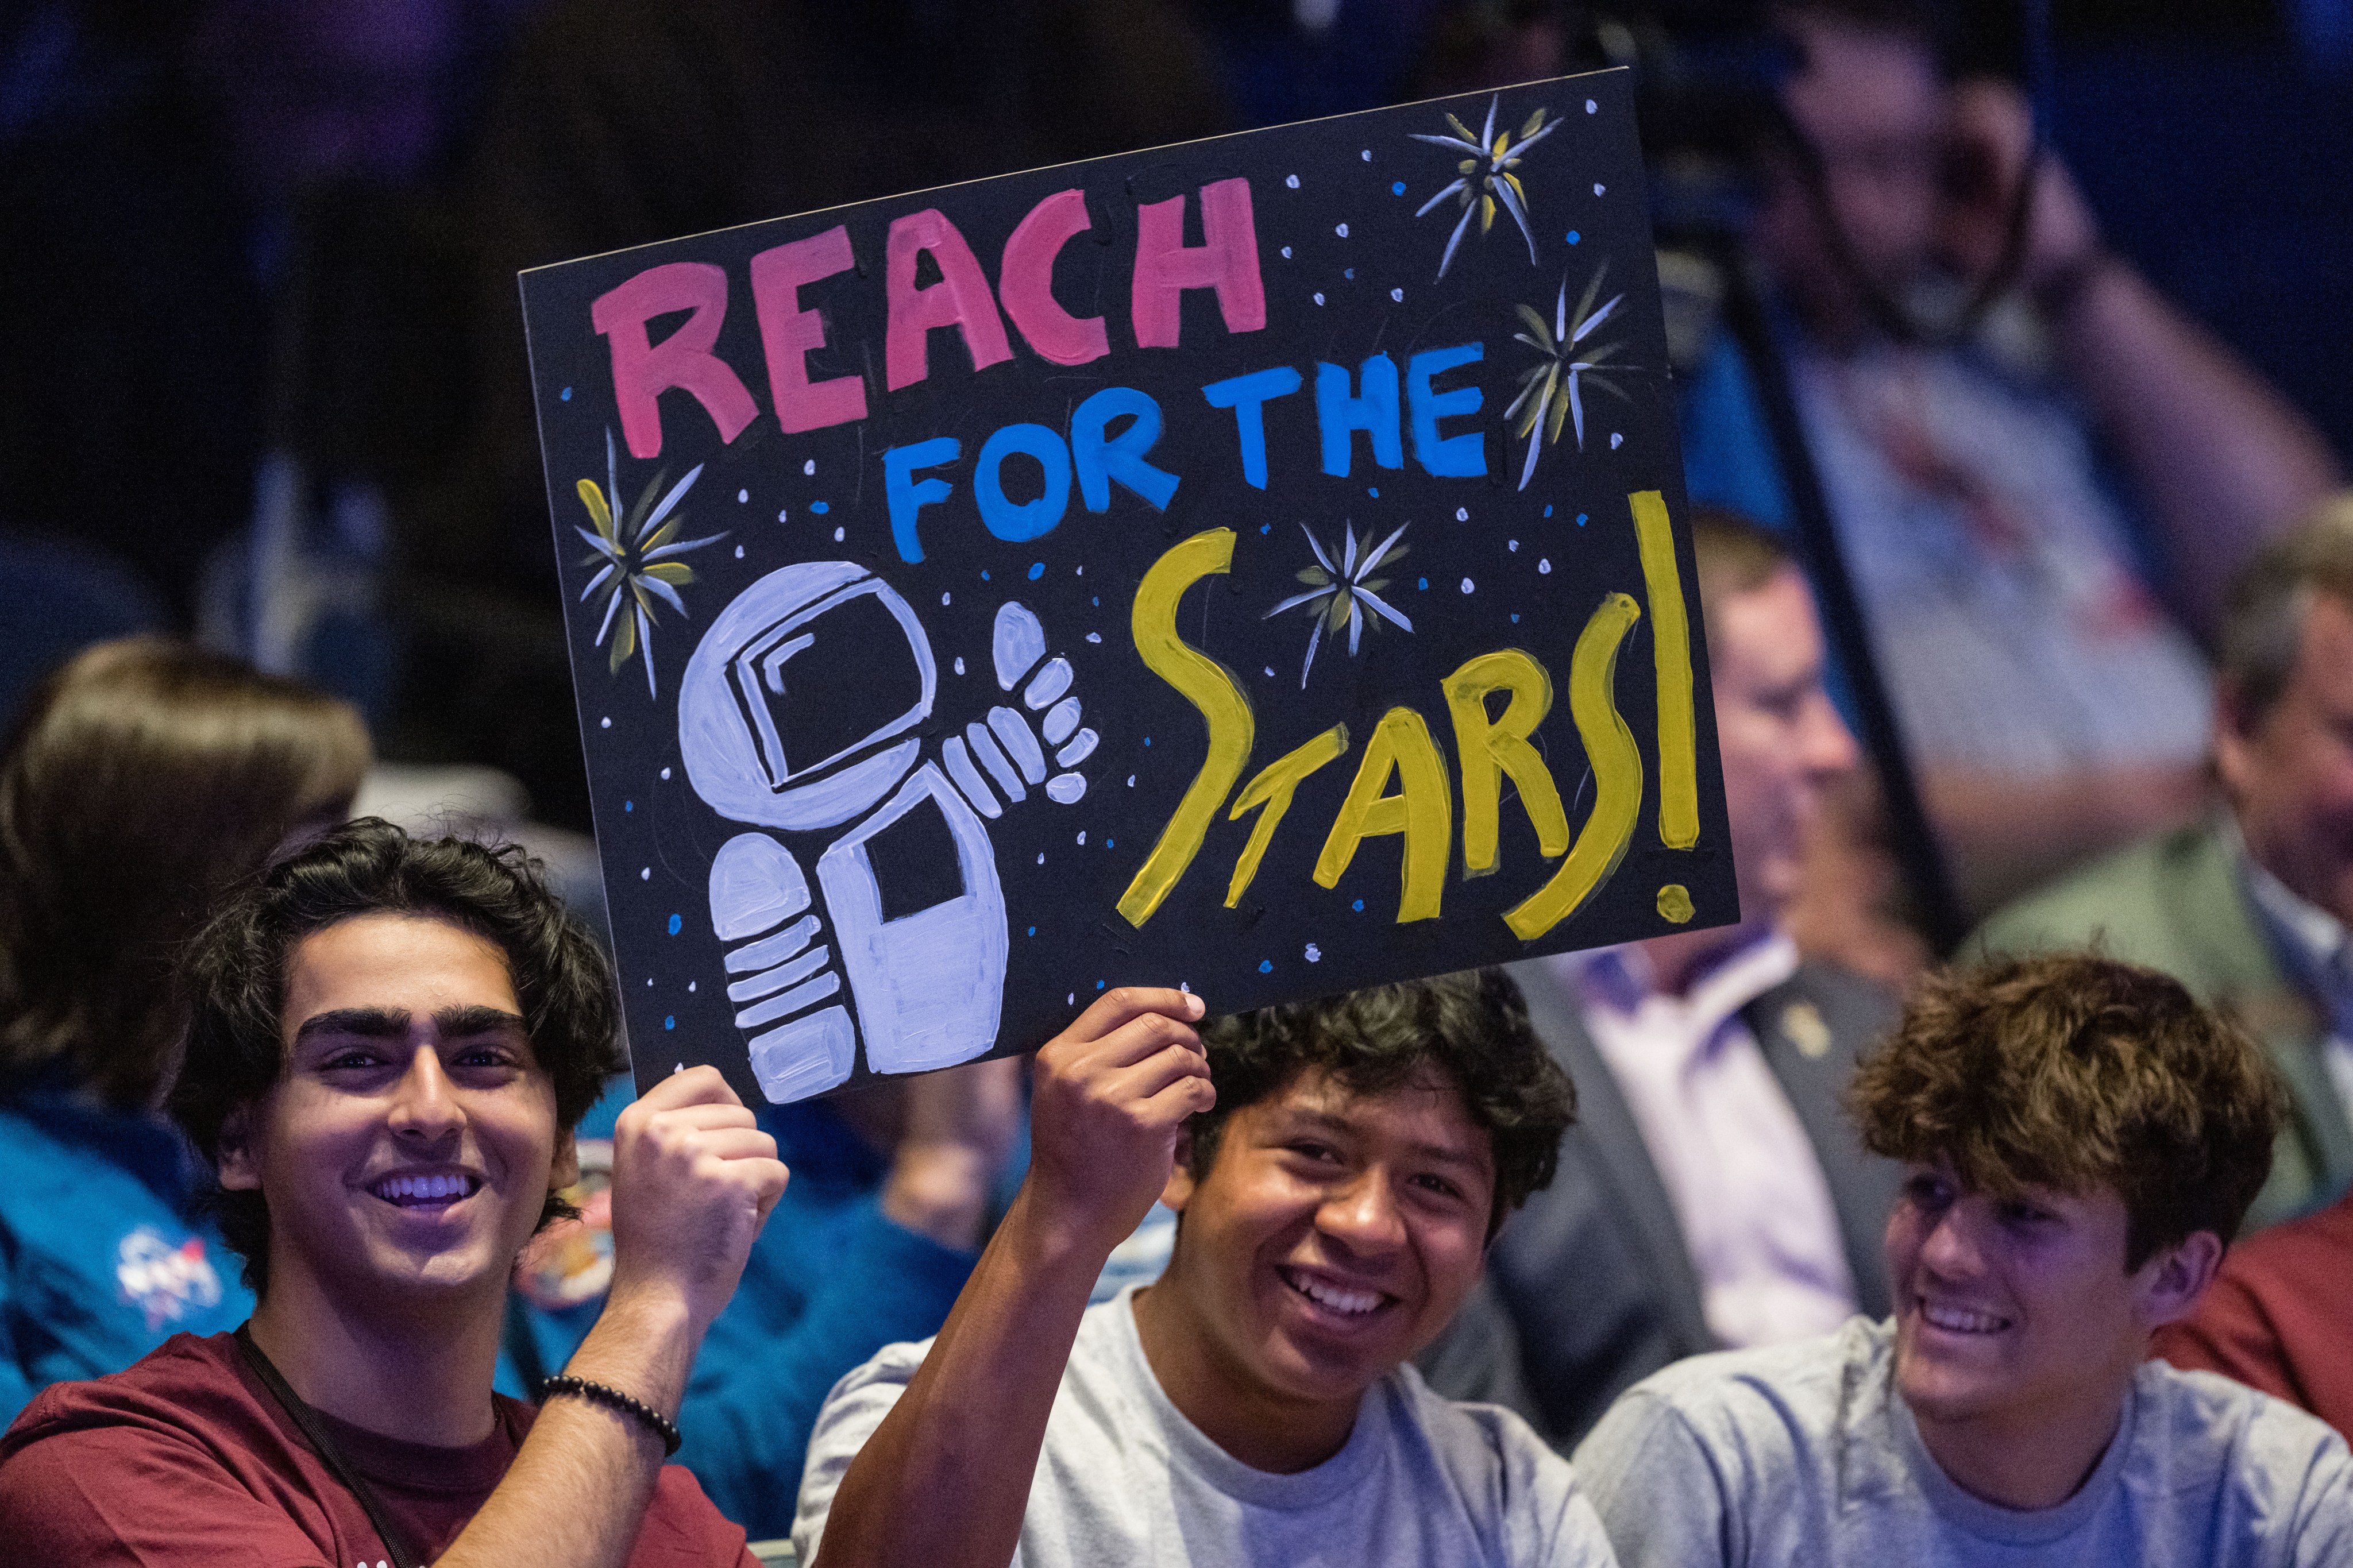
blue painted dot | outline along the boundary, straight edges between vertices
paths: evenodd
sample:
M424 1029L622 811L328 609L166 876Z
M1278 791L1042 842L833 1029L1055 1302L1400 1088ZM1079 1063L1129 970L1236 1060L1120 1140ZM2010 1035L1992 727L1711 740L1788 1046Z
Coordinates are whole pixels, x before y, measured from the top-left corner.
M1099 607L1100 604L1100 597L1091 597L1091 605Z
M1262 523L1261 531L1262 535L1266 534L1271 532L1271 523Z
M664 1026L665 1030L675 1030L675 1016L665 1016Z
M1368 495L1373 499L1379 499L1379 490L1377 487L1368 487Z
M1550 503L1545 507L1543 515L1547 518L1551 517L1554 511L1554 508Z
M1028 933L1030 937L1034 937L1037 933L1037 928L1033 925L1028 928Z
M1517 624L1521 618L1519 613L1513 613L1510 617L1513 624Z
M1271 960L1262 960L1258 967L1261 973L1271 973L1272 966Z
M560 395L560 400L567 402L571 400L573 394L573 389L567 386L562 389Z
M1114 841L1107 837L1104 842L1104 847L1108 849L1115 847Z
M1406 189L1404 181L1393 182L1391 188L1393 195L1404 195Z
M634 808L634 805L633 801L625 801L624 812L633 812Z
M1148 748L1152 743L1151 737L1145 736L1143 742L1144 745Z
M1429 581L1426 577L1422 577L1418 580L1418 589L1426 591L1429 586Z
M826 514L829 510L829 503L820 500L812 503L810 510L815 513L821 515Z
M1576 522L1577 526L1582 527L1586 525L1588 520L1587 513L1581 512L1577 515Z
M1573 246L1580 243L1581 236L1577 230L1569 230L1566 237L1567 243Z
M1099 978L1096 988L1099 991L1105 989L1106 982Z
M1041 579L1045 570L1042 563L1034 563L1028 574L1029 580L1035 581Z
M1351 906L1356 912L1363 912L1365 906L1363 899L1357 899Z
M670 918L668 924L669 934L674 936L679 934L682 928L682 921L681 915L674 912Z
M1353 268L1344 269L1344 279L1349 280L1353 280L1355 271Z
M981 579L985 582L989 580L990 576L989 573L985 569L980 573Z

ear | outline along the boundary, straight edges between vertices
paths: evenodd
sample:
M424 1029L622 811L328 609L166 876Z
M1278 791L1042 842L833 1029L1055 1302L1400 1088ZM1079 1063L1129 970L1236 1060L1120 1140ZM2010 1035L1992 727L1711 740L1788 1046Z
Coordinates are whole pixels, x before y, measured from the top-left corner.
M561 1133L554 1150L549 1182L549 1191L555 1192L574 1186L579 1182L581 1173L575 1131L568 1130Z
M2145 1329L2151 1330L2189 1315L2217 1272L2226 1247L2216 1232L2200 1230L2147 1260L2136 1276L2136 1312Z
M254 1104L248 1101L231 1110L224 1119L218 1137L216 1165L218 1183L227 1191L259 1191L261 1183L257 1155L253 1146Z
M2227 680L2218 683L2215 693L2215 720L2212 734L2215 765L2228 795L2235 798L2242 795L2259 765L2253 751L2256 738L2249 727L2247 712L2242 695L2234 683Z
M1173 1211L1181 1214L1185 1209L1197 1185L1193 1166L1194 1143L1189 1121L1179 1128L1175 1152L1175 1163L1164 1187L1161 1203Z

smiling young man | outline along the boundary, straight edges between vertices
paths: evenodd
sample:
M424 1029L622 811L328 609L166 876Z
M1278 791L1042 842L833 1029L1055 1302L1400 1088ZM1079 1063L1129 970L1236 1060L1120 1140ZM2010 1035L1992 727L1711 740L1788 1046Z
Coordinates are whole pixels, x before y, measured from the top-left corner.
M825 1568L882 1563L1031 1568L1293 1563L1608 1565L1610 1550L1568 1468L1513 1414L1438 1398L1406 1363L1441 1328L1477 1280L1485 1246L1506 1214L1549 1178L1574 1094L1534 1037L1509 979L1490 972L1414 983L1217 1020L1194 1035L1201 1004L1180 992L1125 991L1105 997L1039 1058L1029 1178L936 1341L892 1347L837 1386L812 1437L795 1541L803 1561ZM1173 1257L1160 1281L1088 1310L1088 1289L1107 1254L1159 1196L1180 1215Z
M1930 981L1889 1042L1861 1068L1850 1100L1867 1146L1907 1165L1884 1245L1896 1312L1796 1346L1694 1358L1636 1385L1578 1447L1576 1459L1623 1562L1632 1565L2082 1563L2299 1565L2353 1562L2353 1458L2335 1433L2299 1410L2223 1379L2147 1361L2152 1331L2194 1307L2266 1171L2281 1097L2255 1045L2166 976L2094 956L2057 954Z
M50 1387L0 1440L0 1533L13 1562L303 1568L346 1563L512 1568L748 1563L742 1531L723 1520L683 1470L662 1464L685 1379L703 1331L728 1297L787 1174L751 1114L708 1068L670 1078L622 1114L614 1142L615 1280L605 1313L539 1412L491 1394L512 1265L577 1172L571 1130L617 1064L614 985L601 952L517 850L419 840L372 819L335 829L234 896L195 943L188 966L194 1021L173 1110L220 1179L223 1235L244 1257L260 1304L237 1335L177 1336L121 1374Z

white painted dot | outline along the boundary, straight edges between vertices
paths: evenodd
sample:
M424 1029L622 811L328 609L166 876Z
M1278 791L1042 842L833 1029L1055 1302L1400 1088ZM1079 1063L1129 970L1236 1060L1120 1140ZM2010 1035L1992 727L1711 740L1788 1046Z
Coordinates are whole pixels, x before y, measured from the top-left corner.
M1550 574L1551 569L1548 558L1540 558L1537 568L1539 574Z
M1286 246L1282 247L1280 254L1285 259L1291 258L1293 255L1293 247Z
M650 875L650 867L641 868L640 876L641 881L645 881L649 880Z
M1325 296L1320 291L1314 294L1314 302L1320 307L1325 303Z
M1593 193L1597 197L1604 195L1606 191L1606 186L1600 183L1596 183L1593 187Z
M735 559L744 559L745 552L744 546L739 544L734 547L733 554Z
M690 980L687 988L690 994L695 993L697 989L697 982Z
M811 458L805 461L803 468L804 475L813 477L816 471L815 460Z
M842 527L837 527L834 533L833 538L836 542L843 542L846 536L846 529Z
M1320 948L1316 943L1310 942L1305 945L1303 956L1309 963L1319 962L1322 955Z
M964 658L960 656L954 660L954 668L955 675L962 676L965 674L965 666Z
M1468 521L1467 508L1458 508L1455 516L1456 521Z
M1369 149L1361 150L1360 156L1362 161L1369 163L1372 156L1371 153Z
M1087 838L1087 834L1082 830L1076 835L1076 843L1081 846L1085 845Z
M612 721L608 715L600 720L600 728L610 730Z
M1264 667L1264 674L1269 678L1273 678L1275 674L1274 669L1270 666Z
M1133 788L1135 784L1137 775L1132 774L1127 777L1127 787Z
M1349 234L1349 226L1345 221L1336 226L1335 232L1339 237L1347 237Z
M1085 640L1091 643L1100 644L1102 640L1101 634L1094 632L1089 632Z
M1295 189L1300 188L1300 178L1295 173L1287 177L1286 184L1289 188Z
M1390 296L1393 301L1402 303L1403 290L1400 287L1390 289Z
M740 504L748 502L748 489L739 489L737 500Z
M1189 981L1180 981L1179 990L1182 992L1189 994Z
M1043 865L1046 858L1044 852L1039 852L1037 858L1037 864Z
M788 521L788 509L780 509L777 517L778 522L783 523Z
M1082 564L1079 564L1075 569L1074 574L1080 576L1083 576L1084 568Z
M672 776L672 769L666 766L660 770L659 778L664 781L669 781Z
M1461 580L1461 592L1465 595L1469 595L1474 592L1474 582L1467 576Z
M1507 547L1510 552L1516 552L1519 547L1519 542L1515 539L1507 541Z
M652 976L648 976L646 983L649 988L653 986L655 982Z
M944 591L942 595L941 603L944 607L948 605L951 602L951 595Z
M1075 993L1073 992L1067 994L1066 999L1066 1005L1075 1005Z
M1585 104L1585 111L1589 114L1597 113L1598 106L1595 100L1588 99Z
M1610 447L1612 450L1618 449L1622 444L1624 438L1622 433L1613 432L1610 437Z

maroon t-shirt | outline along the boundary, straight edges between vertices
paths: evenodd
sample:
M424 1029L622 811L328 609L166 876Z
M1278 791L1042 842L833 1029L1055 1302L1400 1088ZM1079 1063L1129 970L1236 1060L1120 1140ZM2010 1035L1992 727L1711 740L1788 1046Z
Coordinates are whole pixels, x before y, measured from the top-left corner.
M390 1558L360 1503L331 1473L245 1363L231 1335L176 1335L121 1374L51 1385L32 1401L0 1441L0 1556L10 1563L185 1568L369 1568ZM412 1549L429 1562L446 1550L506 1474L535 1415L532 1407L494 1394L497 1421L491 1436L471 1447L446 1448L386 1438L320 1414L329 1434ZM744 1530L725 1521L682 1467L663 1468L628 1562L630 1568L751 1568Z
M2191 1318L2159 1330L2155 1352L2179 1367L2217 1372L2306 1409L2353 1441L2353 1195L2305 1218L2263 1231L2232 1248Z

